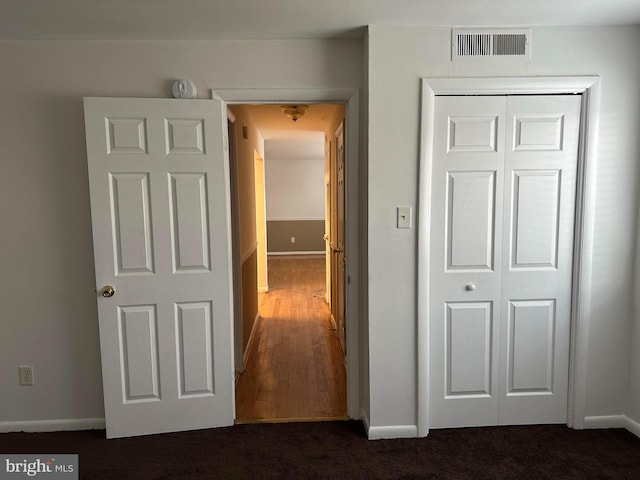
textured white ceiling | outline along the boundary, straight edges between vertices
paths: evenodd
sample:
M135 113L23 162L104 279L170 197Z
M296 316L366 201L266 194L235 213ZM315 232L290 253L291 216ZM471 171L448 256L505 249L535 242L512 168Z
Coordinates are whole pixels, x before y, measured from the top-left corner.
M361 34L365 25L591 25L640 24L640 0L634 0L0 0L0 39L229 39L322 38Z

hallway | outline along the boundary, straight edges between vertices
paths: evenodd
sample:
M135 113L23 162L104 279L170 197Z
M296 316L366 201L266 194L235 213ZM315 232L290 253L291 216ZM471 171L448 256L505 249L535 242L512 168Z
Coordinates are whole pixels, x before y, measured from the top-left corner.
M341 348L331 324L329 308L324 299L325 279L325 256L307 257L280 257L270 258L268 264L270 291L259 295L259 317L254 345L245 371L240 377L236 386L236 418L239 423L255 421L274 421L292 419L325 419L346 418L346 376Z

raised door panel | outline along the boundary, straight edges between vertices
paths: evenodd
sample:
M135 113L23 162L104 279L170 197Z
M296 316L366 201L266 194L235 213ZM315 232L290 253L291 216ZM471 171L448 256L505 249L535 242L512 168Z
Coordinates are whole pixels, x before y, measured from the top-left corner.
M513 151L559 151L563 149L564 127L564 115L560 113L558 114L542 114L514 115L514 124Z
M538 395L553 394L553 388L555 332L556 311L555 306L555 300L532 300L530 301L514 301L510 302L508 322L508 340L507 373L508 377L507 392L508 396L528 394Z
M123 398L123 403L136 403L160 400L160 377L158 355L158 334L156 309L155 305L118 307L119 343L119 348L121 363L121 375Z
M149 177L147 173L121 173L117 174L110 174L110 203L114 252L113 252L115 272L116 276L127 275L146 275L154 273L154 261L151 222L151 216L149 182Z
M215 384L213 358L214 341L213 336L212 311L210 302L192 302L176 304L176 332L177 342L179 395L181 398L197 396L210 396L215 394Z
M170 216L173 272L178 273L209 271L210 267L210 243L208 223L209 214L208 210L206 177L206 173L169 173L170 204L171 202Z
M471 303L447 303L446 308L445 348L446 354L446 385L445 389L447 398L464 397L482 397L491 395L493 318L493 310L491 302L475 302Z
M139 156L148 154L147 145L147 127L146 118L110 118L105 118L106 130L106 152L110 155L126 154Z
M448 139L449 137L448 152L497 152L498 130L498 116L494 115L482 115L470 116L450 115L448 124L449 132Z
M446 238L447 261L446 270L493 270L494 264L493 256L494 252L495 204L495 171L455 171L447 173L447 190L446 217L447 221Z
M178 154L205 155L205 150L204 119L196 118L187 118L185 119L171 118L165 120L165 136L166 154L170 156Z
M511 261L511 269L540 268L553 269L557 268L558 248L558 238L561 174L560 170L514 170L513 177L512 213L513 211L511 241L512 248Z

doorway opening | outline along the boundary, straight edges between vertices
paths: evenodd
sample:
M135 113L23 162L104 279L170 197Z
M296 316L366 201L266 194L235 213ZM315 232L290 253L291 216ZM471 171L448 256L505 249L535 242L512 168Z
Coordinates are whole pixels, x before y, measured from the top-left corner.
M312 104L304 117L294 123L281 112L279 104L239 104L230 106L230 152L233 215L235 272L238 277L234 291L235 318L236 422L315 420L347 418L347 391L344 324L345 297L344 238L344 122L346 110L344 104Z

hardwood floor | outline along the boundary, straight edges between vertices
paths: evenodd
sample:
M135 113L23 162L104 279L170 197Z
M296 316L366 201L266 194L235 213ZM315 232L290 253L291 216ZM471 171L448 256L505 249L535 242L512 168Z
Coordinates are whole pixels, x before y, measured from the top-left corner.
M312 419L346 418L346 377L343 354L336 334L332 328L329 308L324 298L325 286L325 258L320 256L303 258L291 257L270 257L268 263L269 284L270 292L259 295L259 321L254 350L250 354L246 369L236 384L236 420L239 424L254 421L274 421Z

